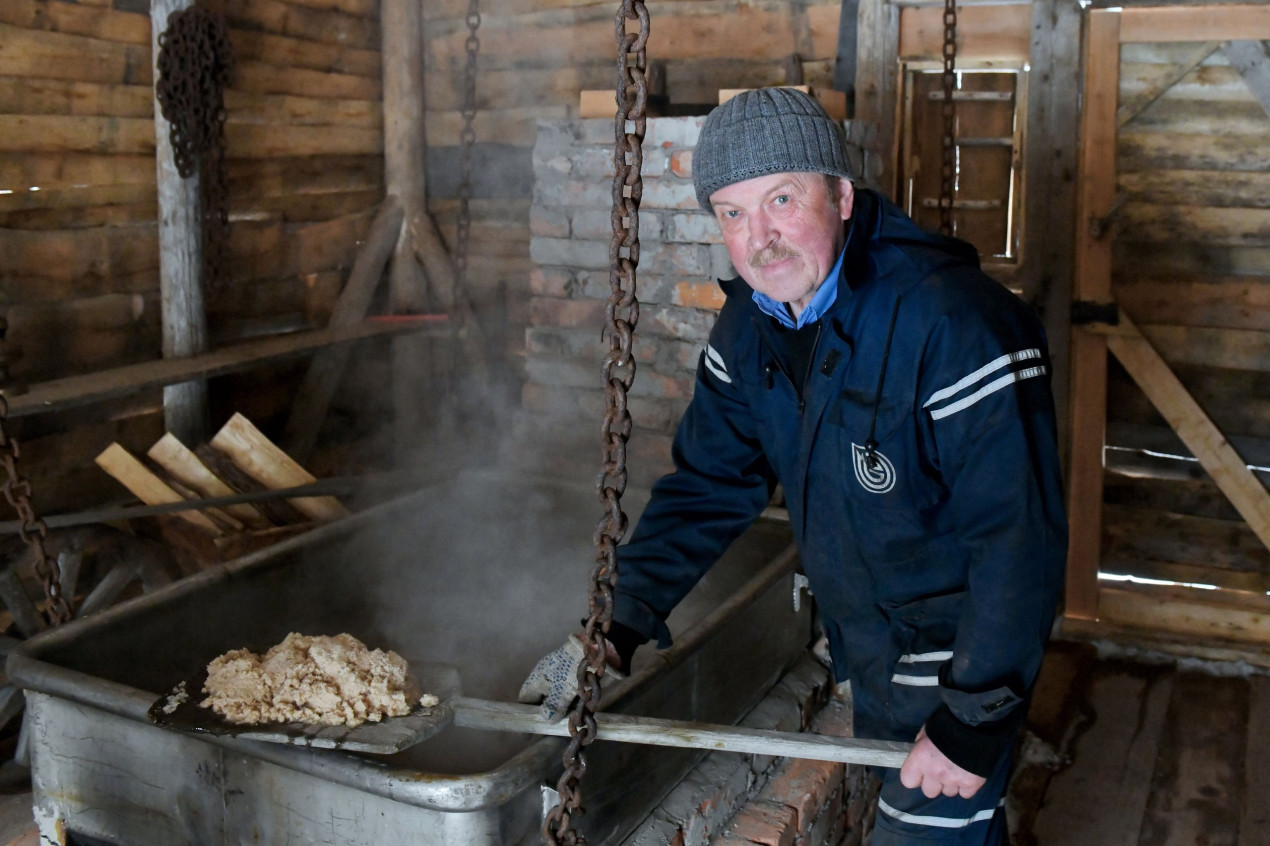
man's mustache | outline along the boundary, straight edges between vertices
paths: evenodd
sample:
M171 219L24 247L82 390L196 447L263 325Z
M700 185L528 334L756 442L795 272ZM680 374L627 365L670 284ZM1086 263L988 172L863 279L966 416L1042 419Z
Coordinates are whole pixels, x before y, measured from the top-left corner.
M795 249L783 244L776 244L752 255L747 262L752 268L759 269L768 264L773 262L790 258L795 258L800 255Z

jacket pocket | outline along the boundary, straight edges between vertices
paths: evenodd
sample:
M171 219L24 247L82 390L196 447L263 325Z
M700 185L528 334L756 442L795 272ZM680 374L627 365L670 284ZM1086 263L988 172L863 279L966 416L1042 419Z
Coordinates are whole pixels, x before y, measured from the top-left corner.
M826 420L831 426L827 433L837 438L848 500L867 508L917 510L933 499L918 466L916 429L912 414L902 404L883 398L875 419L871 395L866 398L860 390L846 389L837 398ZM870 434L876 445L869 450Z
M887 609L895 658L895 662L890 680L888 710L897 727L917 729L941 704L940 673L952 659L958 623L967 594L964 590L951 593L923 598Z

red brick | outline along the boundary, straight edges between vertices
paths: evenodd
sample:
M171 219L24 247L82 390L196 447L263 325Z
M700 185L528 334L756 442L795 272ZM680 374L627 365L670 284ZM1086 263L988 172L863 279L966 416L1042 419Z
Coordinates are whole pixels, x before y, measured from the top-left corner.
M671 153L669 167L671 172L677 176L688 179L692 178L692 166L693 150L682 150Z
M673 298L673 304L679 306L717 310L721 308L725 300L725 296L719 285L712 282L681 282L676 285Z
M592 299L578 300L542 297L534 297L530 304L530 325L537 326L582 327L596 327L597 333L604 324L605 301Z
M793 846L797 832L794 822L794 811L788 807L777 803L755 800L743 807L734 817L727 830L730 834L761 846Z
M763 791L764 798L790 807L795 812L795 828L800 831L804 830L817 815L837 786L841 784L845 765L840 763L795 759L782 766Z

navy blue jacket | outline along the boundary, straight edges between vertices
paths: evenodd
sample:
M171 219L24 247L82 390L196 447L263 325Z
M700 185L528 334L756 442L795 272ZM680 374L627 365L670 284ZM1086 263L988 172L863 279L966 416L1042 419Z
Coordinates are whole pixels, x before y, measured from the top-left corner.
M801 398L781 366L775 322L757 308L743 279L721 282L727 297L698 366L695 391L673 444L674 472L660 480L629 544L620 549L614 620L667 646L666 615L766 505L779 481L783 486L794 535L824 623L838 679L852 680L858 734L911 741L922 724L938 747L968 770L987 770L1009 737L956 756L948 751L1020 719L1054 615L1067 548L1047 346L1039 320L1017 297L981 272L972 247L928 232L875 192L857 189L836 302L822 318Z

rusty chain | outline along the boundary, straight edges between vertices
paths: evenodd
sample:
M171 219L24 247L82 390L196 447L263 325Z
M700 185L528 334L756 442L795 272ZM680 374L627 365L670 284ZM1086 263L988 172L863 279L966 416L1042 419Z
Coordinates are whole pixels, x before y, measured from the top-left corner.
M939 203L940 217L939 233L948 236L954 235L954 221L953 210L956 187L956 171L955 167L956 151L956 110L954 98L954 90L956 83L956 36L957 16L955 0L945 0L943 23L943 69L941 78L943 93L941 108L943 127L941 158L941 174Z
M455 270L455 288L453 296L456 303L465 289L471 224L470 201L473 195L472 178L475 133L473 126L476 110L477 59L480 43L476 34L481 22L478 0L469 0L466 22L468 29L468 36L465 43L466 63L462 108L463 127L460 133L460 180L456 246L454 258Z
M603 463L597 479L597 492L605 510L595 530L596 560L590 577L589 610L583 637L587 659L578 666L578 698L569 715L570 740L563 757L564 771L557 784L558 802L547 815L542 828L544 842L557 846L574 846L586 840L572 828L573 817L582 813L580 781L587 769L583 749L596 739L597 729L594 715L600 703L601 681L607 668L605 635L611 622L613 594L617 579L616 550L629 525L620 499L627 485L626 448L633 422L627 408L627 396L636 372L631 344L640 309L636 295L636 272L640 251L638 214L642 196L642 144L645 136L648 92L646 47L649 34L649 15L643 0L622 0L615 21L618 56L617 104L615 130L612 231L609 249L611 291L605 311L610 349L602 364L606 406L601 427ZM638 32L627 31L627 21L638 21Z
M59 565L46 551L44 544L48 529L43 520L37 516L31 502L32 488L31 481L18 470L17 463L20 454L19 443L8 435L7 424L9 407L7 397L0 392L0 460L4 464L5 477L0 483L6 500L13 506L19 517L19 535L31 551L36 575L41 582L47 602L46 615L51 625L56 626L70 620L73 616L70 602L62 592ZM0 314L0 386L9 381L8 367L14 357L14 349L11 343L4 342L8 327L7 318Z
M183 179L200 174L204 286L209 297L218 291L222 281L228 242L228 182L225 160L224 126L226 118L223 93L229 83L234 62L224 17L195 6L170 14L165 31L158 37L156 96L163 116L169 123L169 135L177 171Z

